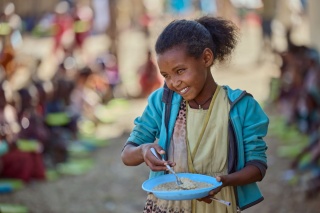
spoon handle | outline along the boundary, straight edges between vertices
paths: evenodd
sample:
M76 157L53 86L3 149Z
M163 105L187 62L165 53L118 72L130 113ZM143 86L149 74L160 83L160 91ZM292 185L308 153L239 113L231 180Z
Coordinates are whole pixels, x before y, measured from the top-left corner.
M154 147L150 148L150 150L154 156L160 160L162 160L164 159L160 159L159 155L158 154L154 148L152 148Z
M177 182L178 185L182 185L183 184L179 177L178 176L172 168L171 166L170 168L170 166L166 164L166 166L171 173L175 175ZM159 158L158 154L154 148L152 148L154 147L150 148L150 150L154 156L160 160L162 160L164 161L163 157L162 159L160 159L160 156Z
M163 157L161 160L158 154L154 148L153 147L150 149L153 155L160 160L164 161ZM173 172L171 173L175 174L174 170L168 165L166 163L166 166L170 172Z
M232 204L230 202L216 198L212 197L214 198L211 198L211 200L216 201L225 205L229 206Z

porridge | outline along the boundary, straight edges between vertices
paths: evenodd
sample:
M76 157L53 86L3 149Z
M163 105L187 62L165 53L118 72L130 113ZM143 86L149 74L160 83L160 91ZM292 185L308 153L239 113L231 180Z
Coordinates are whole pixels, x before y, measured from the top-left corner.
M161 184L155 187L154 186L154 190L159 191L166 191L183 190L187 190L205 188L212 187L213 185L209 183L201 182L194 181L188 178L180 178L183 184L181 185L183 186L178 186L175 181Z

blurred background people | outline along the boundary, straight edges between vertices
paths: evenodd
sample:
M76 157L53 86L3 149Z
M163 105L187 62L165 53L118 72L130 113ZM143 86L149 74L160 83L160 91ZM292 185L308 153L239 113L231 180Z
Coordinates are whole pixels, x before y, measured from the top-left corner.
M72 45L74 41L74 33L73 29L74 25L74 21L72 17L69 3L66 1L60 1L56 6L54 12L55 14L52 27L53 27L53 36L54 40L53 53L58 54L66 48Z
M158 69L152 57L152 53L149 49L147 52L147 57L145 63L139 68L138 72L139 78L139 82L141 90L140 97L146 97L152 92L163 85L163 80L159 73Z

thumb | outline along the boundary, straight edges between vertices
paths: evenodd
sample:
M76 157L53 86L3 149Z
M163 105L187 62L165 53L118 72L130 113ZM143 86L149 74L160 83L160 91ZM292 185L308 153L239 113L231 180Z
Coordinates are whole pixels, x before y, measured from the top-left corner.
M166 153L165 152L162 148L158 153L162 155Z
M159 146L155 147L155 148L158 154L159 153L161 155L165 154L165 152L162 147Z
M219 176L217 176L216 179L218 182L221 182L221 177Z

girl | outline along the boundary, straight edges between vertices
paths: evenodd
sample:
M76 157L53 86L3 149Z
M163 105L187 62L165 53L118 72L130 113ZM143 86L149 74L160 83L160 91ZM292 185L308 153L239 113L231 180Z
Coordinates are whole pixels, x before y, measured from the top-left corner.
M144 212L196 212L200 213L219 212L235 212L245 209L262 201L263 197L255 182L262 180L266 172L267 166L266 152L267 148L263 138L267 133L269 119L251 95L238 89L234 90L227 86L218 85L215 81L210 70L211 66L217 62L224 62L235 48L237 37L237 29L231 22L218 18L206 17L195 20L177 20L172 22L166 27L157 40L155 48L160 71L169 89L174 91L171 106L171 113L167 129L165 125L165 104L161 102L164 91L161 87L150 95L147 106L142 115L135 120L135 126L126 143L121 156L125 165L135 166L145 162L151 169L150 178L165 174L165 164L173 165L176 172L198 173L213 176L222 182L222 186L211 191L208 196L201 199L189 201L169 201L157 199L153 194L148 194ZM159 154L166 154L167 158L165 162L158 160L150 151L151 146L155 148ZM232 207L227 207L210 199L212 196L232 202ZM154 143L157 138L158 142Z

